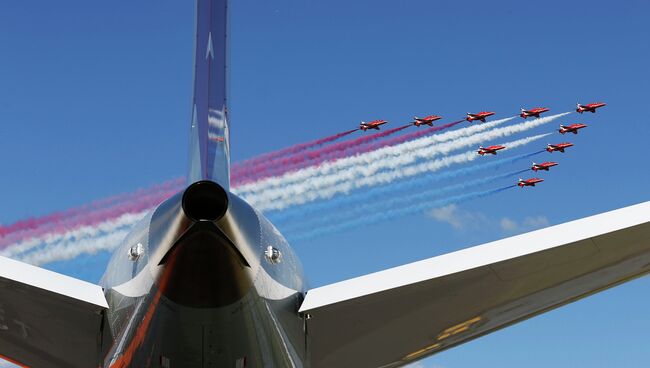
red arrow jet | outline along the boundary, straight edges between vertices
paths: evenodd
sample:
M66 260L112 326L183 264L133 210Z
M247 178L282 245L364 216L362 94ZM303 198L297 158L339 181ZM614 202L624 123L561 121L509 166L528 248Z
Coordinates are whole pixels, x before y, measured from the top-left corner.
M572 124L568 126L560 125L560 129L558 131L562 134L569 133L578 134L578 130L587 127L587 125L583 124Z
M546 162L539 164L538 164L534 162L533 161L531 169L536 172L540 170L549 171L550 167L556 166L559 164L556 162Z
M413 124L418 127L422 125L428 125L432 127L434 121L442 119L442 116L431 115L422 118L416 117L415 115Z
M359 129L363 130L364 131L371 129L380 130L379 126L389 123L387 121L383 120L373 120L375 121L367 122L361 122L360 125Z
M525 180L524 180L520 178L518 181L517 185L521 187L522 188L526 186L533 186L533 187L538 183L542 182L545 180L538 178L532 178Z
M558 151L564 153L566 148L573 146L573 144L572 143L564 142L566 143L561 143L553 145L554 144L548 144L546 150L551 153L555 151Z
M520 116L525 119L528 117L535 116L533 117L539 118L541 113L543 113L549 111L549 108L535 108L528 110L521 108L521 112Z
M478 154L482 156L486 154L491 154L496 155L498 151L506 148L505 146L501 145L492 145L494 146L484 147L480 146L477 152Z
M577 107L576 110L578 113L589 112L595 113L597 108L599 108L605 106L606 104L602 102L599 102L595 103L591 103L586 105L582 105L579 103L577 103Z
M495 114L495 112L494 112L483 111L478 113L474 114L468 112L467 115L466 120L470 122L474 121L475 120L479 120L483 122L485 122L487 117L491 116Z

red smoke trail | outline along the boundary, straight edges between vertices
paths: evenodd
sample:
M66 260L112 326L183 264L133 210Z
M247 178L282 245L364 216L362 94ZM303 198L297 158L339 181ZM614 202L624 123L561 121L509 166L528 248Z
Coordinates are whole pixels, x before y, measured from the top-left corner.
M265 154L234 164L232 168L233 173L237 173L238 171L250 166L254 166L268 162L277 158L295 154L307 150L321 146L327 143L332 142L359 130L360 129L354 129L310 142L299 144Z
M279 167L282 172L288 172L283 168L288 167L292 168L308 166L307 162L317 160L322 156L372 142L382 138L394 134L411 126L414 124L409 124L381 132L347 141L334 144L298 155L294 155L277 159L270 162L264 162L254 165L247 165L239 170L233 171L231 180L233 185L239 185L261 179L261 178L271 176L266 172L272 167Z
M152 207L161 202L178 191L184 183L184 178L180 178L146 189L140 189L134 192L122 194L97 201L87 205L37 218L21 221L3 228L3 235L0 239L0 247L20 241L52 233L60 233L84 226L89 226L115 218L130 212L140 212Z
M237 176L232 178L234 183L239 184L255 181L268 177L281 175L285 173L301 169L305 167L318 165L328 161L333 161L342 158L372 151L383 147L396 145L408 141L432 134L452 127L463 122L465 120L460 120L454 122L421 130L412 133L401 135L390 139L374 142L378 139L404 129L412 125L411 124L400 127L372 136L364 137L330 146L300 155L291 156L270 162L265 165L259 165L249 168L245 171L237 172ZM373 138L368 140L362 141L365 138Z

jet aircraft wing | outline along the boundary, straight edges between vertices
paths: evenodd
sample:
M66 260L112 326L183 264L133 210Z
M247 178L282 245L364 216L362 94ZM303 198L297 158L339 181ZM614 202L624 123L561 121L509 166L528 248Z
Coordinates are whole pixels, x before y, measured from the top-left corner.
M108 307L101 287L4 257L0 257L0 356L22 366L44 368L78 367L83 368L99 366L101 352L103 313Z
M308 292L300 310L306 317L313 367L397 367L465 342L640 276L650 272L650 201L637 205L581 219L367 275L314 289Z

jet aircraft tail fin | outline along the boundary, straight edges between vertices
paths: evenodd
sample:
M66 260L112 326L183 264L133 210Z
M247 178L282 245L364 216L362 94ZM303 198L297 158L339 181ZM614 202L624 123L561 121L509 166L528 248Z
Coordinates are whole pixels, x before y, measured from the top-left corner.
M190 163L190 170L187 178L190 183L202 180L210 180L216 182L228 191L230 182L229 125L227 102L227 85L228 81L227 68L227 0L197 0L194 86L191 122Z

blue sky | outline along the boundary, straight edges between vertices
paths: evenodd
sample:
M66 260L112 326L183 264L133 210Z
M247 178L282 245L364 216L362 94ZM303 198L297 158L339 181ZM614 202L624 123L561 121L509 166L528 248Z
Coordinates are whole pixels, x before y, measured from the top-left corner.
M410 1L232 1L231 77L232 147L235 160L349 129L362 120L381 118L396 123L406 122L412 115L439 114L453 121L468 111L493 110L501 117L514 115L521 106L548 106L555 112L570 111L577 101L605 100L609 105L594 115L572 115L562 123L582 122L590 125L578 137L556 138L576 142L576 148L563 156L549 156L562 162L536 190L513 190L432 213L423 213L379 226L369 226L295 245L314 287L525 231L648 200L649 173L645 154L650 131L644 117L650 83L649 2L631 0L622 4L602 1L548 2ZM150 1L98 3L75 1L60 3L5 2L0 7L0 151L3 173L0 183L0 224L61 209L184 175L187 165L187 138L191 94L194 8L188 2ZM443 353L424 362L424 367L576 367L646 366L650 355L645 346L650 280L643 278Z

